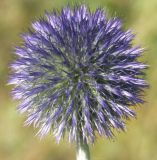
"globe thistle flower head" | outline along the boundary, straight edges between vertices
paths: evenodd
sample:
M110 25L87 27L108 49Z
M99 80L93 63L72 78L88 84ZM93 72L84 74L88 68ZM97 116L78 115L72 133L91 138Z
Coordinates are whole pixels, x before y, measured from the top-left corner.
M125 130L125 120L131 117L135 117L135 112L129 107L142 103L141 93L147 84L143 78L143 70L148 67L136 59L143 53L143 49L139 47L133 47L131 43L134 37L130 30L126 31L123 29L121 20L117 18L108 19L102 9L98 9L92 13L87 6L83 5L72 8L68 7L62 9L60 13L55 11L52 13L46 13L46 19L42 18L32 24L33 30L26 34L22 35L24 42L22 46L16 48L15 54L19 57L11 66L14 72L11 77L9 83L15 85L13 92L14 97L21 100L19 107L21 113L26 112L27 118L25 124L28 125L34 124L35 127L39 128L39 132L40 136L45 136L51 131L59 142L67 131L70 141L76 141L79 133L87 143L95 141L97 131L101 135L105 135L110 138L114 137L113 129L120 130Z

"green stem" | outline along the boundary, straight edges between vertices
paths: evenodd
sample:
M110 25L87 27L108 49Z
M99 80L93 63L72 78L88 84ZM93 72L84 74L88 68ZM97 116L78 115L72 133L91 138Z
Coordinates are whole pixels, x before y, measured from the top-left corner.
M90 160L90 156L89 147L86 141L84 143L82 136L78 136L77 141L77 147L76 160Z

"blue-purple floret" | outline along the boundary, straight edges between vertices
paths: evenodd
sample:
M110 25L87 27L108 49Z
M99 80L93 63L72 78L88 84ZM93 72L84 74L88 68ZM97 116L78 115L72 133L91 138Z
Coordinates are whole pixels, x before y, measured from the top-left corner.
M59 14L56 10L52 13L46 13L46 18L42 18L32 24L33 30L26 34L22 35L24 42L22 46L16 48L16 54L18 58L11 66L13 73L10 79L9 84L15 84L13 91L14 98L22 100L19 106L19 112L26 112L27 118L25 125L35 124L33 125L39 129L38 135L44 136L51 131L59 142L67 130L71 142L77 140L78 133L82 134L84 141L93 143L96 137L96 132L109 138L114 137L113 129L121 130L125 130L125 119L136 116L135 112L130 107L138 104L143 103L142 96L144 88L148 86L143 78L144 70L148 66L136 60L143 53L144 49L132 46L132 41L134 36L130 30L126 31L122 28L122 23L120 19L116 18L107 19L103 9L98 9L93 13L84 5L72 8L68 7L62 9Z

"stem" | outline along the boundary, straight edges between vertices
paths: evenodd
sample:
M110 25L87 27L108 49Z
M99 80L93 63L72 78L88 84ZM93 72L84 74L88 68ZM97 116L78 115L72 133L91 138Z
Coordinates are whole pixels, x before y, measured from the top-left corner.
M83 141L83 140L82 136L78 136L77 141L77 147L76 160L90 160L90 156L89 147L86 141Z

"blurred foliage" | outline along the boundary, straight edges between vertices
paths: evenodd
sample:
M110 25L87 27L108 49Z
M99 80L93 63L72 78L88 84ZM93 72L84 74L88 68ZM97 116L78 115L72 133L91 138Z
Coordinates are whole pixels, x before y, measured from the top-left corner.
M23 126L24 116L19 116L16 110L17 103L11 99L11 86L6 85L8 77L10 73L9 65L14 58L13 55L14 47L19 44L21 40L19 36L20 33L25 32L30 25L32 21L44 14L45 10L51 11L55 8L59 9L65 5L85 2L93 10L99 7L106 9L110 16L118 16L122 18L125 24L125 26L130 28L137 34L134 44L140 44L147 49L147 51L142 59L142 60L147 62L150 66L150 68L147 72L147 78L150 84L150 88L146 93L146 103L142 106L136 108L138 115L137 120L133 120L127 124L128 129L127 133L116 134L118 138L114 141L99 137L95 145L90 147L91 148L92 160L157 160L157 156L156 152L157 148L157 119L156 115L157 111L157 84L156 86L157 78L157 10L157 0L83 0L79 1L73 0L53 0L49 1L37 0L0 0L0 123L0 160L75 160L75 146L69 144L66 140L62 141L60 145L57 145L53 137L49 136L40 141L39 138L34 136L36 132L32 127L27 128Z

